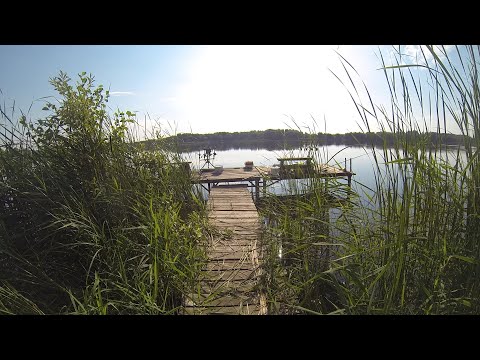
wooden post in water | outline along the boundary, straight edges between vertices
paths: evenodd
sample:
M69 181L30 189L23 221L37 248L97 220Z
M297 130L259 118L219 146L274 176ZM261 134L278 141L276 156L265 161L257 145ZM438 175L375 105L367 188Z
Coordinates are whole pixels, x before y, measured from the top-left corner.
M348 176L348 186L351 187L352 170L352 158L350 158L350 169L349 173L350 172Z
M326 224L327 224L324 228L324 233L327 244L332 242L330 238L330 208L328 205L325 211L325 216ZM325 271L328 270L330 262L331 252L331 247L327 245L325 248L324 260L325 260L321 269L321 271Z
M264 178L262 178L262 183L263 187L262 191L263 189L263 194L261 195L266 196L266 188L267 184L266 183L266 179Z
M259 180L260 182L259 178L256 178L255 181L255 202L258 202L260 196L259 193L260 192L259 187Z

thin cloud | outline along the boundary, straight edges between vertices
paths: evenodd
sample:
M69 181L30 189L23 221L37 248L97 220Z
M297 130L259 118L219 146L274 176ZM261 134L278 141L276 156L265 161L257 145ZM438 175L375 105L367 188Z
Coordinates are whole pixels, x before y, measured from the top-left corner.
M406 45L404 49L406 55L410 56L412 63L417 63L425 65L429 65L433 64L434 57L428 49L424 45L418 46L420 45ZM433 48L439 58L443 61L445 60L448 53L454 49L454 45L447 45L443 46L439 45L433 45ZM426 60L428 64L425 63L425 59Z
M162 97L160 98L159 98L158 102L165 103L175 102L176 101L176 97Z
M108 93L112 96L131 96L135 95L135 93L127 91L115 91Z
M429 67L435 66L435 58L425 45L404 45L400 46L396 45L385 50L385 58L386 66L394 66L398 65L402 66L411 65L419 65ZM447 58L454 49L456 47L452 45L433 45L433 49L436 55L443 63ZM418 67L417 70L426 71L426 67Z

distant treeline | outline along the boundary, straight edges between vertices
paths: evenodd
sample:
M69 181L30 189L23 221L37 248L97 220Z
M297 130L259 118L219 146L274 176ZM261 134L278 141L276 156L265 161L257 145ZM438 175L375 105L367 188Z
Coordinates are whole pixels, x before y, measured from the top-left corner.
M161 140L162 144L183 152L198 151L208 147L218 150L239 149L259 149L276 150L291 149L313 145L317 146L332 145L365 146L365 145L392 146L397 142L415 142L420 141L432 144L453 145L464 145L464 139L462 135L435 133L420 133L416 131L410 131L405 133L369 132L365 133L357 132L342 134L336 134L322 133L312 134L290 129L269 129L262 131L234 132L220 132L209 134L202 134L182 133ZM160 140L148 140L143 142L147 150L154 150Z

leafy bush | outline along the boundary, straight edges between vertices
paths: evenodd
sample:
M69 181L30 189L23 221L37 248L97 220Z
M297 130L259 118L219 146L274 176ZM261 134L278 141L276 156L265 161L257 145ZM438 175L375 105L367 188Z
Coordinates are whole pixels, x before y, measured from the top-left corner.
M94 77L82 73L74 86L64 72L49 81L62 98L57 104L48 102L44 108L50 115L32 124L23 115L17 125L2 111L5 133L0 154L1 195L0 216L0 311L7 313L81 313L85 314L174 313L181 305L182 294L191 286L204 257L202 247L204 223L203 206L192 189L190 175L185 167L174 165L182 161L178 155L164 151L146 152L134 143L131 128L136 123L132 112L115 112L112 118L107 111L108 93L102 86L94 87Z

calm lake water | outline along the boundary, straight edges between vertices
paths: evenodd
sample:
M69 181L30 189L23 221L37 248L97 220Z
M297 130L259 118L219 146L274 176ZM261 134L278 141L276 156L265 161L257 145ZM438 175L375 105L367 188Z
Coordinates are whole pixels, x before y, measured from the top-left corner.
M359 196L360 203L365 207L372 208L377 206L369 201L368 197L373 195L373 191L368 190L376 187L374 174L375 170L375 162L373 156L373 152L371 148L337 146L333 145L323 147L318 149L316 158L318 162L327 163L332 166L345 167L345 157L347 161L347 169L350 169L350 159L352 159L352 170L355 174L352 178L352 188ZM216 156L212 161L214 165L221 165L225 168L244 166L245 161L253 161L254 165L261 166L272 166L278 163L277 157L303 157L308 156L308 151L300 149L285 151L271 151L263 149L248 150L244 149L233 149L225 151L216 151ZM267 187L267 192L279 195L289 194L289 181L281 181ZM199 152L183 153L185 160L192 162L192 167L198 169L204 165L203 151L199 160ZM447 151L440 151L439 155L453 165L458 151L452 148ZM329 220L333 225L341 215L341 209L332 207L329 211ZM380 169L384 172L383 156L382 151L376 150L377 158L380 163ZM304 179L294 180L297 189L309 180ZM339 231L333 226L330 230L332 237ZM208 192L201 187L204 199L208 199ZM465 151L459 153L463 161L465 161ZM345 184L347 183L347 179L340 178ZM263 219L266 223L267 219Z
M365 200L364 193L371 193L367 188L375 189L374 169L375 163L373 157L373 152L371 148L353 147L348 147L340 145L331 145L316 149L316 157L319 162L343 168L347 158L347 169L350 169L350 159L352 159L352 170L355 174L352 178L352 188ZM279 163L277 158L284 157L303 157L308 156L308 151L304 149L286 150L273 151L262 149L234 149L225 151L216 151L216 155L212 161L214 165L221 165L225 168L236 167L243 167L246 161L253 161L254 165L259 166L272 166ZM199 158L199 152L193 152L189 153L184 153L185 160L192 162L192 167L198 169L204 164L203 155ZM269 187L267 191L277 194L284 194L286 191L284 181ZM441 158L448 158L448 162L453 164L456 156L456 149L453 148L448 151L444 150L440 152ZM382 151L376 149L377 157L381 162L383 162ZM465 153L461 151L461 157L465 159ZM302 185L302 180L298 180L298 184ZM380 168L384 167L380 162Z

